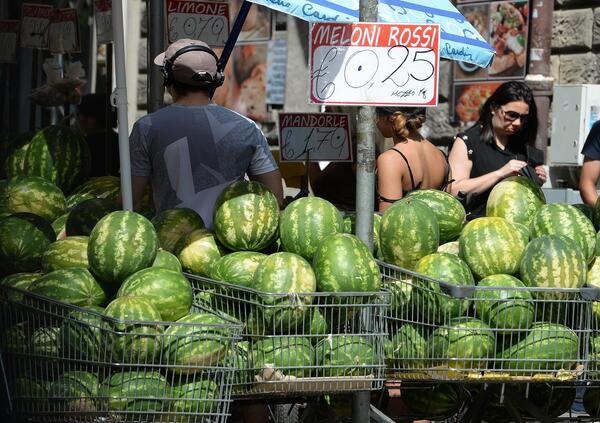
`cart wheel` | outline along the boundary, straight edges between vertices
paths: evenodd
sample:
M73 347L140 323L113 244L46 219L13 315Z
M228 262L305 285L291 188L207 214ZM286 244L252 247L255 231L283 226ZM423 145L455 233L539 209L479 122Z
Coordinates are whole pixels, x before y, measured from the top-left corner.
M275 423L299 423L299 404L278 404L273 406L273 415Z

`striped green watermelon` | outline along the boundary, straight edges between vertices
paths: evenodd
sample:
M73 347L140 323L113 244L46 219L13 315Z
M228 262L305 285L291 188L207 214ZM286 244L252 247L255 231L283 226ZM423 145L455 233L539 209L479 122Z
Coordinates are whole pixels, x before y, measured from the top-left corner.
M479 281L478 288L487 287L491 289L477 289L475 295L475 304L478 317L491 326L496 332L502 334L517 334L521 331L527 329L533 322L535 318L535 305L531 294L524 283L510 275L497 274L489 276Z
M409 276L405 277L389 278L384 279L384 288L389 291L391 299L390 302L390 310L391 316L400 318L410 311L412 306L412 300L413 292L416 288L412 278Z
M55 233L50 222L39 216L35 214L27 212L19 212L10 214L10 216L20 218L26 220L34 225L38 229L42 231L50 241L54 241Z
M157 249L157 235L151 223L141 215L130 211L116 211L102 218L94 228L90 236L88 247L88 257L90 268L102 281L113 284L118 284L137 271L151 266L155 258Z
M600 256L600 233L599 231L596 235L595 253L595 257Z
M303 321L313 300L313 296L301 294L316 292L316 277L310 264L303 258L293 253L281 252L270 255L261 262L254 273L252 285L255 289L261 292L260 299L264 307L260 309L263 313L264 322L273 332L290 331ZM266 293L275 293L272 296ZM289 294L300 294L295 296Z
M103 289L86 268L80 267L70 267L72 268L61 269L50 272L39 278L30 285L29 290L32 293L44 296L67 303L79 306L97 306L103 304L106 299L106 295Z
M269 246L276 236L279 223L279 206L275 195L264 185L258 182L250 181L238 181L225 188L219 196L215 204L213 220L213 224L216 236L224 246L233 251L243 250L258 251Z
M467 262L473 273L478 279L495 274L515 274L519 269L522 254L526 246L526 242L522 235L515 226L505 219L496 217L482 217L471 221L464 228L459 239L459 249L460 257Z
M163 363L168 365L171 371L181 374L191 374L204 371L207 366L214 366L222 363L229 354L232 342L231 322L211 313L206 312L187 315L180 319L165 330L163 340Z
M239 341L234 344L233 353L229 355L225 362L225 366L234 368L234 390L243 389L245 385L250 384L253 380L254 373L251 369L250 356L250 345L249 341ZM241 386L235 386L237 385L243 385Z
M103 198L92 198L79 203L70 210L65 225L65 229L68 236L80 235L89 236L97 223L105 216L112 212L119 210L119 204L111 199Z
M511 345L497 355L497 365L506 370L520 370L519 374L540 373L548 371L557 371L563 369L570 369L577 362L579 355L579 339L577 333L564 325L540 322L533 325L525 338Z
M43 255L41 263L44 272L49 272L60 269L74 267L88 267L88 258L87 251L89 238L86 236L69 236L62 240L56 241L49 245Z
M366 245L354 235L341 233L324 238L316 250L313 261L313 267L317 281L317 290L321 292L378 292L381 285L381 276L378 265Z
M13 288L28 291L30 284L42 275L39 273L34 273L22 272L20 273L16 273L6 276L0 280L0 285L9 288ZM6 299L12 302L16 303L20 303L23 298L23 294L13 290L9 290L6 294Z
M573 206L574 207L581 211L589 220L593 222L594 220L594 207L590 205L581 203L577 204L572 204Z
M176 253L175 249L176 245L180 238L194 231L205 227L203 220L194 210L187 208L176 208L174 209L168 209L161 212L152 219L152 223L157 233L160 247L169 252Z
M225 255L218 259L211 268L210 277L216 280L221 280L229 283L248 287L252 287L252 282L254 274L257 268L268 255L258 252L240 251Z
M192 288L189 281L179 272L164 268L158 267L150 267L141 270L128 277L122 284L117 293L116 297L133 296L141 296L147 298L161 315L161 320L166 321L175 321L181 318L187 314L191 307L193 299Z
M157 252L154 262L152 263L152 267L160 267L169 269L178 272L182 272L182 267L180 262L176 256L169 252L165 250L159 249Z
M67 205L68 209L71 209L84 200L95 198L105 198L117 202L119 201L120 193L120 178L113 176L101 176L99 177L94 177L89 179L81 185L74 189L67 199Z
M423 384L416 386L403 386L402 395L403 402L408 408L412 416L416 418L427 418L442 421L450 418L456 415L460 410L468 397L467 393L462 385L450 383L441 383L433 386L423 386Z
M455 298L447 294L439 282L422 279L413 278L414 287L412 294L413 305L428 321L442 323L452 318L462 316L467 311L470 301L466 298ZM456 255L445 253L433 253L422 258L415 266L415 271L418 273L446 284L461 286L474 286L475 282L467 264Z
M61 350L61 357L65 357L74 360L88 360L92 361L105 360L104 339L104 335L108 329L106 323L102 320L103 308L96 306L85 307L85 310L76 310L71 312L63 321L60 326L59 343Z
M415 326L410 324L403 324L400 328L392 337L386 349L386 360L390 369L421 369L429 366L428 359L428 346L426 334Z
M310 377L315 363L314 349L309 338L300 336L279 337L268 337L255 342L252 346L252 366L257 374L266 379L270 379L267 374L273 370L278 371L284 376L292 376L298 378L303 378Z
M562 236L554 235L545 235L531 241L525 250L520 265L520 276L525 285L536 288L579 288L585 284L587 276L586 260L573 241ZM565 298L565 294L554 292L538 292L537 296L548 299L555 298Z
M132 420L137 417L153 419L153 412L165 412L168 400L173 397L173 389L162 374L151 369L129 370L124 370L113 374L102 383L99 390L99 396L107 399L109 413L120 420ZM138 416L132 415L136 411L144 414ZM119 416L120 412L124 414Z
M587 273L586 282L587 286L600 288L600 260L595 259L589 267Z
M127 363L137 363L142 364L151 363L160 356L163 328L162 324L152 323L161 321L161 316L149 300L144 297L125 296L114 299L106 308L104 312L105 316L113 319L110 324L114 331L110 336L110 347L113 353L110 361L119 361ZM144 325L138 322L149 322Z
M224 400L224 394L221 387L212 380L199 380L181 384L174 387L174 399L169 405L169 416L173 416L178 422L183 422L210 421L212 417L219 415L223 412L222 407Z
M311 336L311 342L315 343L322 339L322 337L330 332L330 326L328 322L318 308L312 308L309 318L310 320L309 329L309 333Z
M545 196L540 186L534 182L529 178L522 176L513 176L505 179L494 186L488 198L486 208L486 215L490 217L499 217L504 218L511 222L519 223L529 226L535 214L546 202Z
M24 165L25 171L28 175L42 177L61 187L63 191L68 193L79 184L89 178L91 166L89 147L82 135L69 127L54 125L45 128L37 133L30 142L25 154L25 161Z
M0 275L9 274L19 272L32 272L40 269L42 256L47 247L51 242L43 232L27 220L12 216L0 219Z
M41 327L34 331L30 340L30 345L29 350L33 355L38 356L38 359L42 360L50 358L55 358L59 356L60 328L58 327L52 326L50 327Z
M297 254L311 261L317 249L324 239L331 235L343 232L343 218L337 208L327 200L317 197L302 197L289 204L281 214L279 221L279 234L284 250Z
M435 213L427 204L420 200L409 198L404 198L387 209L383 215L380 227L380 249L384 261L411 270L421 258L436 251L439 245L439 227Z
M181 237L174 249L182 266L185 271L200 276L209 277L212 266L221 258L222 252L212 232L206 229L197 229Z
M466 218L466 213L462 204L452 195L443 191L433 189L413 190L407 197L420 200L429 206L436 216L439 227L439 243L445 243L457 239L460 234Z
M469 317L460 317L450 320L447 326L439 327L434 331L429 339L430 346L433 357L438 364L454 369L469 370L483 369L487 367L487 360L494 359L495 341L494 333L487 324L480 320Z
M378 357L378 352L367 338L355 335L330 335L315 346L315 361L317 365L315 377L348 377L367 376L376 373L377 368L382 364L383 357Z
M459 256L459 242L457 241L452 241L446 243L439 246L437 250L438 253L446 253L455 255Z
M48 221L52 222L67 211L65 198L59 187L44 179L36 176L29 176L27 177L11 179L5 188L4 193L5 198L0 199L0 202L4 203L7 209L13 213L20 212L26 212L35 214L43 218Z
M25 166L25 158L31 137L28 138L23 144L17 147L11 152L7 155L2 167L3 174L8 178L26 176L27 172Z
M544 235L561 235L572 239L583 253L588 263L595 257L596 235L595 229L591 221L580 211L571 205L554 203L543 206L535 215L531 224L531 240Z
M51 384L47 381L32 377L18 377L14 383L14 387L12 387L14 406L16 410L29 410L33 412L42 412L49 409L48 398L49 400L48 391Z
M97 406L95 402L98 396L99 380L96 374L81 370L72 370L64 373L51 383L49 389L49 396L57 405L56 409L71 413L73 412L88 413L94 412L98 410Z
M66 213L60 216L52 222L52 226L54 230L56 235L53 239L54 240L62 239L67 236L66 235L66 222L68 217L68 213Z
M375 257L379 257L380 231L380 227L382 215L378 213L373 213L373 254ZM351 212L344 214L344 232L351 234L356 234L356 213Z

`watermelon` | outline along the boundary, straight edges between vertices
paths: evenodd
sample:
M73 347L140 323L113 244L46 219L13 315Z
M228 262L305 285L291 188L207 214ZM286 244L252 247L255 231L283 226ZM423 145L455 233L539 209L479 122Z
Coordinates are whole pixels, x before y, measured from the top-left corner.
M491 289L477 289L475 295L475 303L477 314L482 320L490 325L497 333L504 334L509 334L513 333L517 334L521 331L527 329L533 322L535 318L535 305L531 294L523 282L513 276L500 274L489 276L479 281L478 288L488 287Z
M50 242L46 235L30 222L21 218L11 216L0 219L0 275L21 272L31 272L40 269L42 256Z
M313 296L301 294L316 292L316 277L309 263L303 258L293 253L281 252L270 255L261 262L254 273L252 285L255 289L261 292L259 298L264 307L260 308L263 313L263 322L273 331L278 332L292 330L303 321L313 300Z
M480 320L468 317L460 317L450 320L447 326L436 328L429 339L431 351L434 359L437 364L460 370L473 370L486 368L488 360L494 358L495 340L494 333L487 324Z
M79 183L88 179L90 175L91 165L91 159L88 145L82 135L69 127L54 125L45 128L37 133L31 140L25 153L24 162L24 170L28 175L42 177L57 185L65 192L70 192Z
M465 226L459 239L459 253L461 258L466 261L475 276L481 278L495 274L513 274L517 273L523 252L526 246L526 242L522 235L513 224L503 218L493 217L482 217L471 221Z
M48 240L53 241L55 238L55 233L50 222L39 216L35 214L26 212L20 212L16 213L11 213L10 216L20 218L26 220L31 223L39 230L43 232Z
M176 421L191 422L202 421L209 421L210 417L218 415L223 412L220 408L224 401L222 390L213 380L200 380L182 384L173 388L175 400L169 404L169 414L175 417Z
M104 198L109 199L116 203L118 203L120 199L120 178L113 176L101 176L91 178L73 190L73 191L66 200L68 209L71 209L84 200L95 198Z
M91 306L83 310L77 310L70 312L68 316L63 321L60 327L59 340L59 345L61 348L61 357L66 357L76 360L85 360L96 361L106 359L100 355L104 352L104 341L103 337L107 329L106 325L101 316L104 312L103 307Z
M465 298L455 298L448 295L438 281L451 285L462 286L474 286L475 282L467 264L456 255L445 253L433 253L419 260L415 267L415 271L436 281L424 279L413 278L414 288L412 294L413 303L415 307L427 321L440 323L454 317L458 317L466 313L470 301Z
M29 329L25 323L19 323L8 328L3 334L2 343L3 351L14 353L23 353L27 352L30 338L31 338Z
M68 217L68 213L66 213L60 216L52 222L52 228L53 228L55 232L55 237L52 239L61 239L65 237L66 237L66 222Z
M151 266L155 258L157 249L157 235L151 223L141 215L130 211L116 211L102 218L91 232L88 247L88 257L90 269L103 281L112 284L118 284L137 271Z
M15 178L10 180L4 190L3 195L4 198L0 198L0 203L3 203L8 210L14 213L19 212L26 212L38 215L48 221L52 222L67 211L66 202L65 198L60 188L49 181L36 176L27 176L29 177Z
M222 252L216 241L213 233L206 229L197 229L184 236L179 240L174 249L182 266L185 271L200 276L209 277L212 266L220 259Z
M230 367L234 369L234 390L239 389L244 387L236 387L236 385L245 385L250 384L253 380L253 372L250 363L250 357L251 353L249 341L239 341L234 344L233 353L228 356L225 362L225 367Z
M95 226L101 218L119 209L119 205L111 199L93 198L79 203L70 210L65 225L65 229L68 236L80 235L85 236L89 236Z
M415 326L410 324L403 324L400 328L392 337L386 348L386 359L389 368L394 369L400 368L409 370L414 369L421 369L429 366L428 359L428 345L426 335Z
M277 235L279 220L279 206L275 196L268 187L258 182L250 181L238 181L225 188L217 198L214 210L213 223L216 236L223 245L233 251L244 250L257 251L269 246Z
M582 212L590 221L594 222L594 207L590 205L581 203L577 204L572 204L572 206L576 208Z
M30 292L35 294L45 296L63 302L79 306L97 306L103 304L106 299L106 295L103 289L86 268L80 267L70 267L72 268L61 269L50 272L39 278L32 283L29 288Z
M549 204L542 207L536 214L531 224L531 238L534 239L546 235L561 235L571 239L576 243L578 247L583 253L588 263L595 257L596 237L596 232L592 222L580 211L571 205L565 204Z
M157 252L154 262L152 263L152 267L160 267L172 270L178 272L182 272L182 268L181 264L176 256L169 252L165 250L159 249Z
M317 281L317 290L321 292L378 292L381 285L381 276L378 265L366 245L354 235L342 233L324 238L316 250L313 261L313 267Z
M382 357L378 357L378 352L367 338L355 335L330 335L315 346L315 360L317 365L315 377L352 377L374 375L381 364Z
M446 243L439 246L437 250L438 253L444 253L453 254L459 256L459 242L457 241L452 241Z
M317 197L302 197L289 204L281 214L279 221L279 234L284 250L300 255L310 262L319 246L328 236L343 232L343 218L337 208L327 200Z
M111 333L110 347L113 352L112 361L121 361L127 363L151 363L160 356L163 326L152 322L157 322L161 321L161 316L149 300L144 297L127 296L117 298L108 304L104 312L105 316L111 318L110 325L115 332ZM144 325L138 322L149 322Z
M600 418L600 389L596 386L588 386L584 393L583 400L584 411L591 417L594 418Z
M486 215L490 217L500 217L512 222L520 223L529 226L534 216L540 208L546 204L545 196L540 186L534 182L529 178L522 176L513 176L505 179L494 186L489 195L486 207Z
M165 404L168 399L173 397L172 388L165 378L159 372L148 369L138 370L124 370L113 374L103 382L99 389L99 396L108 400L108 408L111 414L128 413L121 417L130 420L135 419L131 413L138 412L144 413L143 418L152 417L152 412L157 412L166 411Z
M457 239L461 231L466 218L466 212L463 205L452 195L443 191L433 189L413 190L407 197L420 200L429 206L436 216L439 227L439 243L445 243Z
M20 303L24 295L15 290L12 290L12 288L28 291L30 284L42 275L39 273L31 273L23 272L21 273L16 273L6 276L0 280L0 286L11 288L6 292L5 297L9 302Z
M298 378L310 377L314 364L314 351L310 339L300 336L289 336L287 337L279 337L265 338L254 343L252 347L252 365L259 376L264 379L270 380L274 371L280 372L282 377L291 376Z
M152 224L154 225L158 238L160 247L167 251L175 253L175 246L181 237L188 234L193 231L205 228L202 218L193 210L188 208L176 208L174 209L168 209L161 212L152 219Z
M540 288L580 288L585 284L587 276L587 268L585 258L573 241L562 236L554 235L545 235L531 241L525 250L520 265L520 273L522 281L529 287ZM537 297L548 299L557 298L555 299L566 298L567 293L549 292L537 292Z
M163 364L167 364L172 371L181 374L190 374L205 371L207 366L215 366L223 362L228 355L232 342L231 322L213 314L206 312L187 315L168 327L164 333L163 342Z
M436 385L425 387L421 385L403 387L402 394L403 403L407 406L414 417L435 419L440 421L448 419L457 414L462 407L468 396L463 387L460 385L449 383L441 383Z
M436 216L430 207L423 201L411 198L404 198L385 210L380 226L380 249L384 261L411 270L421 258L436 251L439 245L439 227Z
M551 323L539 322L533 324L526 336L518 342L508 343L507 347L497 355L496 364L505 371L510 370L514 371L520 370L519 374L540 373L549 371L568 370L578 361L579 353L579 340L576 332L563 325Z
M596 235L595 253L595 256L600 256L600 233L599 231Z
M586 280L587 286L594 287L600 287L600 260L595 259L589 267L587 274Z
M373 213L373 247L374 245L373 254L374 256L378 256L379 252L380 237L379 232L382 215L378 213ZM344 213L344 232L351 234L356 234L356 213Z
M30 132L27 132L16 136L11 142L6 152L5 159L2 165L2 173L8 178L18 177L26 175L25 162L25 156L31 140L34 134Z
M311 336L311 341L314 343L318 342L322 337L330 332L329 324L328 322L318 308L313 308L310 313L309 328L309 332Z
M73 267L88 267L88 259L87 250L89 237L85 236L69 236L62 240L56 241L50 244L42 256L41 264L44 272L50 272L55 270Z
M53 327L42 327L34 331L31 338L29 350L33 355L38 356L38 359L43 360L50 358L55 358L59 356L60 328L52 326Z
M161 320L166 321L175 321L181 318L187 314L191 307L193 299L192 288L189 281L179 272L164 268L158 267L151 267L139 271L130 276L123 282L116 295L117 298L127 296L141 296L147 298L161 315Z
M385 278L385 282L384 287L389 291L391 299L390 302L390 315L395 318L400 318L410 312L411 310L413 291L416 285L411 277L403 278L401 277Z
M97 375L83 370L75 370L65 372L50 384L49 391L49 398L58 404L58 409L68 412L77 412L86 413L98 411L95 402L98 396L99 380Z
M216 280L221 280L233 284L251 287L254 274L257 268L268 255L258 252L240 251L225 255L218 259L211 268L210 277Z
M50 383L46 381L31 377L20 377L15 380L13 391L14 393L13 401L16 403L15 410L29 410L35 412L42 412L48 410L48 391Z

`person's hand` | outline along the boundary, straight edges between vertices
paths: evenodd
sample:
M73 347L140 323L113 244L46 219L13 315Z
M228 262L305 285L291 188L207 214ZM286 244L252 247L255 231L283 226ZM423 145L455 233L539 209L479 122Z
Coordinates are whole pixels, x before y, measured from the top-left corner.
M535 167L535 171L542 185L547 181L547 175L545 169L543 165L539 165Z
M526 162L520 160L512 159L497 171L501 179L511 176L517 175L521 169L528 165Z

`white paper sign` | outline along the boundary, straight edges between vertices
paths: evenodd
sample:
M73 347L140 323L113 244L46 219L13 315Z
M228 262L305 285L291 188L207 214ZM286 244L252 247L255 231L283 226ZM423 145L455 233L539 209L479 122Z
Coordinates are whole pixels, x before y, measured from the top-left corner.
M267 53L267 74L266 97L266 104L274 104L283 105L285 97L286 68L287 56L287 40L283 39L278 39L270 42Z
M112 24L112 0L94 0L94 14L96 26L97 40L98 43L108 43L113 41Z
M187 38L204 41L211 47L221 47L225 46L229 33L229 4L213 2L193 0L165 0L165 9L167 28L168 42L171 43L183 38Z
M55 12L49 28L49 46L52 53L65 53L80 52L80 46L77 11L73 8L65 8L63 9L59 9Z
M350 141L349 115L338 113L279 113L279 135L280 161L352 161L352 151Z
M0 20L0 63L17 63L16 56L17 41L19 30L19 21L15 20Z
M53 7L49 5L24 3L22 7L21 34L20 41L22 47L27 48L48 49L48 31L53 13Z
M431 24L335 23L313 23L311 27L310 58L310 102L314 104L436 106L438 95L439 40L440 32L439 25Z

